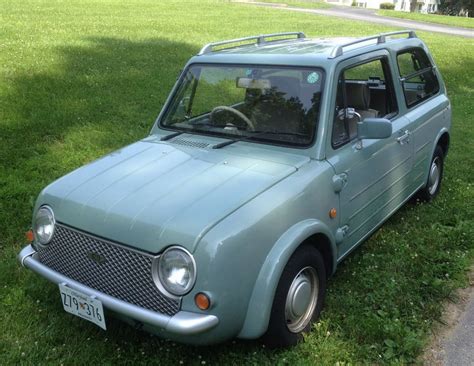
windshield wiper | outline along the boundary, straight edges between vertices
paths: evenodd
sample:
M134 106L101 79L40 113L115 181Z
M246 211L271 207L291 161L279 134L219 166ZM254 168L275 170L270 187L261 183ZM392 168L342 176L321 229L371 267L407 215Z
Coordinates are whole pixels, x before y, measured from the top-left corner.
M193 130L195 130L201 127L210 127L219 128L223 128L228 126L228 123L224 124L217 124L209 122L206 122L202 121L204 122L199 122L191 124L189 124Z
M173 133L166 135L162 137L161 137L160 141L166 141L173 138L178 136L184 133L185 132L176 132L174 133Z
M218 149L240 141L246 141L251 140L262 135L287 135L292 136L307 137L307 135L301 133L293 132L288 132L268 130L269 131L263 130L258 130L254 131L247 131L253 134L247 135L240 138L233 139L217 144L212 147L212 149Z
M189 130L185 131L181 131L169 134L164 136L160 138L160 141L166 141L183 134L186 133L192 133L198 129L196 127L204 126L223 127L225 126L218 126L211 124L207 122L203 122L205 123L200 123L191 125L192 128Z

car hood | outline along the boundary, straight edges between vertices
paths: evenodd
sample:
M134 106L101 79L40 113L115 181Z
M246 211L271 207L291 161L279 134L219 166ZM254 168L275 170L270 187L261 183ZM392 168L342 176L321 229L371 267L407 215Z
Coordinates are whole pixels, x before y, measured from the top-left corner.
M52 205L57 221L84 231L146 251L154 253L171 244L181 244L193 253L203 235L221 220L253 198L296 171L298 167L309 161L308 157L255 147L241 142L222 149L188 147L176 145L172 142L161 142L156 138L148 138L117 151L74 171L51 184L41 194L36 205L47 204Z

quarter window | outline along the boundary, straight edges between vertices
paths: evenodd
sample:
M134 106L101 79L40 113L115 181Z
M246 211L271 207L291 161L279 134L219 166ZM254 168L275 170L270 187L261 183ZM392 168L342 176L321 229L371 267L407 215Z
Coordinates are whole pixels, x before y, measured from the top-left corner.
M404 94L407 107L411 107L427 99L436 94L439 90L439 84L431 64L426 54L422 49L417 48L398 54L397 61L403 87Z

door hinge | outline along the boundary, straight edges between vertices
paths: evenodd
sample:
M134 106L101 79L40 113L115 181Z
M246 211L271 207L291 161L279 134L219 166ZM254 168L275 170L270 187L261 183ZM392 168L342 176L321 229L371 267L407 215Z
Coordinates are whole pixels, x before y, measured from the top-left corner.
M333 188L336 193L339 193L344 187L347 183L347 174L345 173L340 173L342 174L335 175L333 176L332 181Z
M342 242L344 238L347 234L349 230L349 228L348 224L337 229L336 232L335 237L337 245L338 244L342 243Z

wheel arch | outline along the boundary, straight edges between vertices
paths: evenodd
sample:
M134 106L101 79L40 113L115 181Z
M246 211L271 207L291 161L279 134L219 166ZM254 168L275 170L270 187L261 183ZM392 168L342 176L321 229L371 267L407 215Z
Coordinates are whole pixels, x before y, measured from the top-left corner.
M249 303L243 326L237 338L254 339L263 335L267 329L273 302L277 286L284 268L293 253L302 245L310 244L320 251L325 263L328 277L334 272L337 264L337 256L335 240L329 228L321 221L314 219L309 219L296 224L286 231L274 245L267 256L256 280Z
M444 156L445 158L447 154L449 149L450 140L450 136L448 131L443 131L439 137L438 136L437 142L435 146L439 146L441 147L443 151Z
M431 149L431 154L429 155L429 159L427 160L425 169L424 182L427 182L431 161L437 146L439 146L442 148L445 158L449 148L450 139L449 130L448 128L442 128L438 133L435 139Z
M331 242L329 238L326 234L321 233L317 233L312 235L303 241L299 246L307 244L313 247L318 250L321 254L323 258L326 272L326 278L331 277L334 272L335 268L335 258L336 254L333 250Z

